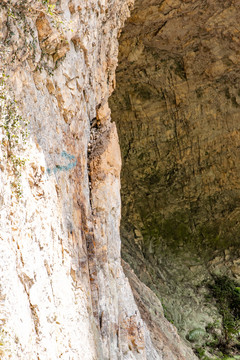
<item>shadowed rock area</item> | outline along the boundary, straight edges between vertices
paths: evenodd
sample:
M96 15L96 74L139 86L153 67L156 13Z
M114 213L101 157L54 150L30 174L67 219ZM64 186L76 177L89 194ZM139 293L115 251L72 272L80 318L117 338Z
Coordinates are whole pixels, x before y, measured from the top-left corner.
M121 157L116 124L112 122L108 99L115 87L115 72L118 60L118 38L133 7L133 0L0 0L0 359L5 360L193 360L198 357L204 359L239 359L240 303L240 284L239 229L238 124L240 97L238 84L239 44L239 4L235 1L138 1L122 35L117 78L118 88L112 100L112 108L121 139L123 164L122 181L123 219L122 224L123 262L121 258L120 220L121 214L120 183Z
M238 1L192 0L187 1L173 0L136 1L135 8L125 27L120 39L119 64L117 71L116 90L111 99L112 118L117 124L122 154L122 218L121 229L123 258L134 270L139 279L152 289L163 304L165 315L178 329L183 338L190 342L200 358L223 359L225 354L236 356L240 353L239 330L239 313L232 309L240 306L239 288L240 270L239 232L240 228L240 53L240 30L239 25L240 5ZM230 304L226 296L222 299L221 294L232 294L231 299L236 295L236 305Z

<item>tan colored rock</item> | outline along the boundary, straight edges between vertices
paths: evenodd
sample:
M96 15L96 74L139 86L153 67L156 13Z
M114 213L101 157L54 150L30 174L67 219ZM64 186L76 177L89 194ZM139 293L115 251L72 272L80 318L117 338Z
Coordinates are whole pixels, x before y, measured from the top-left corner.
M131 269L129 265L123 262L124 271L129 280L135 299L143 319L148 326L154 346L162 355L163 359L172 360L170 359L189 360L197 359L190 348L185 344L179 336L175 327L166 320L161 303L155 294L140 281Z
M54 62L55 62L61 58L66 55L66 54L70 49L69 43L64 35L55 29L53 29L48 20L45 14L41 13L37 19L36 24L41 50L50 55L53 55L53 58Z
M19 40L17 44L12 37L6 44L6 56L1 61L10 77L6 82L6 89L10 94L7 101L16 98L13 113L20 111L23 119L29 121L30 135L26 142L20 137L21 142L14 149L9 149L6 131L1 127L1 194L0 260L1 282L1 359L80 359L85 360L108 359L145 359L145 348L144 327L120 263L120 243L119 230L120 208L120 182L119 178L121 163L116 127L110 123L110 114L106 102L112 90L112 82L117 61L117 36L129 12L130 1L116 1L108 6L87 1L78 9L78 1L65 2L60 7L56 3L56 11L64 24L71 20L74 24L74 31L86 41L85 58L81 51L67 45L75 34L64 27L54 28L54 18L43 5L36 1L19 4L12 2L6 5L12 7L13 15L10 20ZM137 323L130 326L133 332L140 323L143 345L136 345L123 351L125 339L118 331L123 313L127 322L137 312ZM93 142L94 150L91 155L91 161L94 165L90 182L88 149L91 122L98 115L107 132L99 132ZM37 36L34 43L41 55L33 59L30 51L14 60L11 56L16 51L21 51L22 41L32 45L33 36ZM21 176L15 178L16 170L10 160L10 154L25 160L25 165L21 167ZM22 22L19 18L19 10L23 12L31 30L23 39ZM5 11L0 5L2 34L6 33ZM107 10L112 14L109 18L104 14ZM1 122L6 119L1 111ZM104 65L108 63L108 74ZM116 58L109 61L109 55ZM63 62L54 63L61 58Z
M240 267L239 265L235 265L231 267L231 269L233 276L239 279L240 277Z
M123 272L120 256L121 243L119 233L121 209L120 192L121 157L116 126L111 122L108 101L114 87L118 52L117 40L132 6L132 0L114 0L110 2L88 0L81 3L77 0L59 2L52 0L46 3L36 0L3 0L0 5L0 35L2 40L0 66L9 77L4 80L4 93L1 97L0 158L1 162L0 183L0 321L1 330L0 353L2 359L48 360L118 360L161 360L167 352L177 359L177 349L174 354L166 341L164 350L156 346L135 302L129 283ZM143 56L146 46L140 42L134 51L129 41L128 54L133 61ZM164 320L166 330L178 338L174 349L186 348L176 334L175 329ZM178 104L184 103L188 95L185 84L178 92ZM149 6L148 13L157 19L161 14L156 6ZM174 11L175 3L170 1L162 11ZM141 99L132 95L131 100L140 110ZM28 126L30 134L26 137L24 124ZM158 303L156 309L162 313L162 306ZM160 334L157 327L152 334ZM173 129L168 138L175 135ZM143 13L138 19L145 18ZM134 171L131 177L138 173Z
M238 271L233 262L240 258L239 246L240 242L239 202L240 198L239 107L239 88L240 72L238 59L239 53L239 34L238 27L240 8L238 0L221 2L211 0L206 3L199 0L194 1L166 0L140 1L136 0L134 9L120 37L119 58L116 80L116 89L110 100L112 116L117 125L123 162L121 187L122 199L122 218L121 229L123 246L122 256L132 267L139 279L154 291L164 304L168 316L180 330L182 337L186 339L189 332L196 328L206 327L210 323L221 320L221 315L214 304L214 300L206 302L206 296L209 291L207 285L214 274L236 276Z

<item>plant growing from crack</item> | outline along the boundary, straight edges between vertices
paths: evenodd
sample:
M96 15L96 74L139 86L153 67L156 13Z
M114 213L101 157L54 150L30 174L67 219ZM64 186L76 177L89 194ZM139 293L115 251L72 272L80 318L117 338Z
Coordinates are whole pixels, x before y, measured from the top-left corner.
M59 66L59 60L57 57L57 61L53 58L54 65L48 65L48 55L42 51L40 60L38 60L38 52L39 40L34 24L37 17L42 16L46 17L51 25L51 27L57 29L60 38L68 44L64 32L71 30L69 25L70 23L61 16L61 12L55 8L55 4L50 4L48 0L20 0L16 3L11 0L3 0L0 3L0 9L3 8L7 13L7 19L6 23L7 33L6 37L0 46L0 61L2 52L8 53L6 64L10 63L14 63L17 61L22 61L30 58L37 71L43 69L53 74L53 71ZM63 58L60 59L62 62Z
M22 117L19 113L16 101L10 94L9 90L6 84L6 77L4 73L0 77L0 127L2 130L1 138L0 142L3 156L1 162L7 161L7 163L10 168L10 172L13 176L13 181L12 179L11 184L13 191L19 199L22 195L22 189L20 180L23 168L25 164L26 160L21 154L24 150L24 148L28 135L27 125L28 127L28 121Z
M234 357L239 352L240 346L240 288L238 282L226 276L214 275L212 282L208 284L209 296L208 300L214 300L222 319L222 323L220 327L216 324L209 324L205 330L212 336L212 340L206 343L207 347L211 349L215 352L217 350L222 353L222 359ZM220 335L218 330L221 330Z
M49 0L39 0L45 7L44 9L44 13L49 16L52 20L54 24L55 27L60 28L61 28L61 31L66 30L68 30L73 31L70 27L68 22L62 18L61 17L56 9L56 5L55 4L51 4L50 5Z
M28 3L20 0L17 4L10 1L3 0L3 3L0 3L0 10L4 8L7 14L6 27L6 34L5 38L0 45L1 49L1 54L5 55L0 57L4 60L3 64L3 68L7 67L10 62L14 64L17 60L24 61L21 59L31 58L34 63L36 59L37 37L35 31L34 33L33 24L30 16L31 12L31 8Z

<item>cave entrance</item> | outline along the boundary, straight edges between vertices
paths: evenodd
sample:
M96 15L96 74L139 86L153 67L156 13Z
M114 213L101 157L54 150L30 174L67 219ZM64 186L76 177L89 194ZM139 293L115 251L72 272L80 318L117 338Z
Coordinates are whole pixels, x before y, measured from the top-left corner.
M216 30L221 11L230 11L230 3L218 3L204 8L203 2L197 9L195 3L175 1L173 6L170 1L154 1L150 4L137 2L131 17L127 22L120 39L119 62L116 75L117 81L116 90L110 100L112 119L117 123L123 162L121 179L122 193L122 220L121 225L122 257L132 268L141 281L151 288L162 301L167 318L176 325L182 337L192 341L193 347L209 348L206 341L215 336L215 348L224 336L223 314L216 305L217 300L213 298L209 285L218 275L240 281L240 264L239 241L240 226L239 147L239 92L237 85L240 75L233 61L224 61L236 55L238 47L230 46L229 41ZM234 34L235 15L221 26ZM213 15L216 19L211 23Z

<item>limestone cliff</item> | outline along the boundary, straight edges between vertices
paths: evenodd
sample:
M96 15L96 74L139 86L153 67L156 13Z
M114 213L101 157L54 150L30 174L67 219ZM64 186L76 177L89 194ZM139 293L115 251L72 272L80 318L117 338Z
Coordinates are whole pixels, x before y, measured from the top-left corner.
M138 277L162 299L166 315L177 326L183 338L191 340L200 357L204 355L204 345L214 351L219 347L222 352L239 355L240 348L239 329L239 313L234 315L216 289L221 289L223 294L227 283L231 294L231 281L234 294L238 292L240 279L239 226L240 195L239 160L240 63L239 50L239 25L240 5L238 0L221 1L209 0L153 0L136 1L134 10L125 27L120 40L119 66L117 70L117 88L111 100L112 116L117 123L123 160L122 181L122 198L123 202L122 219L123 258L131 265ZM225 355L219 353L218 359ZM239 294L238 299L238 309L240 305Z
M161 312L160 321L164 322L164 348L153 346L149 330L141 317L121 265L119 228L120 216L120 177L121 159L116 126L111 122L108 99L114 88L118 49L117 39L132 6L132 0L93 1L65 0L2 0L0 6L0 34L1 46L0 69L0 109L1 113L0 136L0 271L0 326L1 334L0 347L1 359L47 360L153 359L194 359L194 355L181 341L172 325L167 325ZM151 292L146 286L145 292L151 299Z

